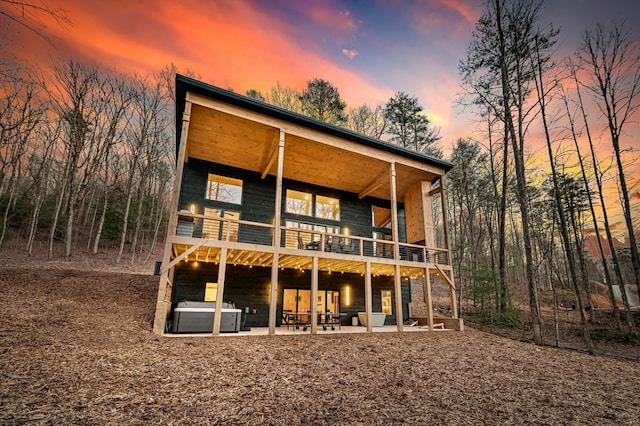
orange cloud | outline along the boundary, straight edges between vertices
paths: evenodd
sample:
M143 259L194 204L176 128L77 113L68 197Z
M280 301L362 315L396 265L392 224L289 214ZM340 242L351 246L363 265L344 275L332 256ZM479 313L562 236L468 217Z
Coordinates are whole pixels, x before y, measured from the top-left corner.
M454 11L462 17L467 22L473 24L477 21L480 16L478 12L476 7L472 6L473 3L466 0L430 0Z

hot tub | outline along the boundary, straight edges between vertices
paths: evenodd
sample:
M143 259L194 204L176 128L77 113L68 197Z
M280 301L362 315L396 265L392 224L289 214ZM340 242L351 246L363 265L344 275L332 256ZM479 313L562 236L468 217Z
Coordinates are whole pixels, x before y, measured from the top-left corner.
M213 320L216 309L215 302L186 301L178 303L174 311L172 333L211 333L213 330ZM223 306L221 309L221 315L220 332L239 332L241 324L241 309Z
M386 318L386 314L382 312L372 312L372 322L371 327L380 327L384 326L385 318ZM360 322L363 326L367 326L366 312L358 312L358 318Z

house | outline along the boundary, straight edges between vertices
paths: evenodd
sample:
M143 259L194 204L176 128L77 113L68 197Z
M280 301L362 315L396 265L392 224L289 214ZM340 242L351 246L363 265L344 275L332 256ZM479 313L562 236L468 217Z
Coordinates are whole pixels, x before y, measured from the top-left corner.
M179 75L176 79L177 170L160 279L154 327L155 333L163 334L180 301L215 301L217 307L231 301L237 307L250 308L255 314L247 317L247 326L268 327L269 335L304 312L311 332L315 334L327 313L341 313L329 319L349 324L359 311L370 332L375 313L384 312L385 324L396 324L399 332L410 315L413 293L426 308L419 321L433 329L434 321L454 329L462 329L462 320L458 319L451 257L448 249L443 175L453 166L447 162L377 140ZM431 284L434 277L445 286L450 302L451 318L434 318L431 307ZM216 309L212 326L213 334L219 334L222 310Z

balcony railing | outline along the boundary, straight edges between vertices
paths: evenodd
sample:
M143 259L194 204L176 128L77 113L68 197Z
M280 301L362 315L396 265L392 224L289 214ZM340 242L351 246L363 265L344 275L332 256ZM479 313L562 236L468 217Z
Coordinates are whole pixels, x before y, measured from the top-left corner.
M314 251L337 254L389 259L398 259L410 262L448 264L447 250L439 248L432 248L421 245L400 242L396 253L394 242L366 237L303 229L281 226L281 240L278 247L303 251ZM232 218L217 217L179 212L175 235L179 237L202 238L210 240L242 243L266 246L273 246L274 225L270 224L240 220Z

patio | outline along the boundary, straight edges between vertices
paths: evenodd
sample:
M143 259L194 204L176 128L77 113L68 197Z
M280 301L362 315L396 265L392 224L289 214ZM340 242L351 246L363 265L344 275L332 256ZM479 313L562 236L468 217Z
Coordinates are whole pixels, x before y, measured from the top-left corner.
M367 333L367 328L363 326L342 325L340 328L323 330L321 326L318 326L317 335L348 334ZM269 335L269 327L252 327L250 331L240 331L236 333L220 333L219 336L227 337L238 336L256 336ZM304 331L301 329L296 330L291 327L276 327L275 335L307 335L311 334L311 327ZM182 333L178 334L164 333L163 337L212 337L213 333ZM383 333L398 332L397 325L384 325L386 326L372 328L372 333ZM404 325L402 332L429 332L429 326L414 326ZM455 330L434 327L434 331L440 332L445 331L453 331Z

